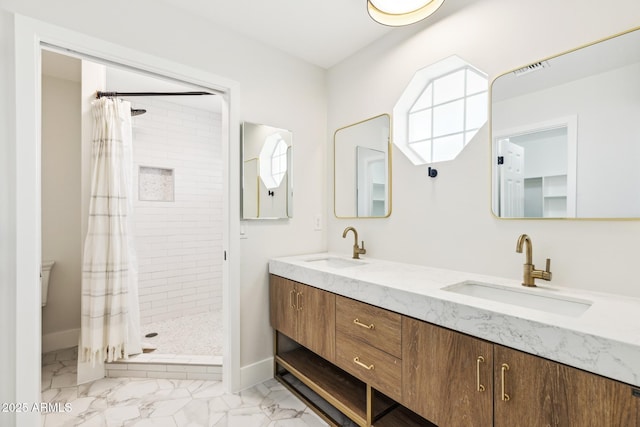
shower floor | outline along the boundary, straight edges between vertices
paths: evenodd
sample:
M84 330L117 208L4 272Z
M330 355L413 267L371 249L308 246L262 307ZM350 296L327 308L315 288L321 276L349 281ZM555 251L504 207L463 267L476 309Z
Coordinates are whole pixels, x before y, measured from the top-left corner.
M222 356L222 316L219 310L150 323L141 326L143 349L146 342L157 348L152 352L147 354L199 355L204 356ZM145 334L158 333L156 337L146 338Z
M211 377L210 374L221 374L223 332L221 311L216 311L192 315L141 325L143 347L146 342L157 348L153 351L132 356L107 365L108 376L125 375L125 372L113 372L119 369L127 369L130 376L149 376L144 371L132 375L132 371L140 370L143 365L152 366L148 369L172 372L184 372L185 366L197 365L210 367L204 371L207 376L199 379L221 379ZM157 332L157 336L150 338L144 337L147 333Z
M178 379L222 380L222 350L223 334L221 311L215 311L141 325L142 341L157 348L153 351L131 356L129 358L106 364L106 377L132 377ZM157 336L149 338L143 336L156 331Z

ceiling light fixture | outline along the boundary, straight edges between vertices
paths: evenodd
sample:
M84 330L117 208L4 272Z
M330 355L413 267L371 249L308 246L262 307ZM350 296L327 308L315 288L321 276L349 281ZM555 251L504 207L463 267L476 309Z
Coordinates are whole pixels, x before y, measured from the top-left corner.
M367 6L368 12L372 19L381 24L389 26L402 26L415 23L426 18L435 12L444 2L444 0L367 0Z

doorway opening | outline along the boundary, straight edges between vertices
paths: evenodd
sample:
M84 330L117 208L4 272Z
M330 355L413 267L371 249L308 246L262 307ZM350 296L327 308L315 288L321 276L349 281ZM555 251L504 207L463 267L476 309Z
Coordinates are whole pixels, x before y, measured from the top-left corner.
M199 365L202 372L189 372L192 379L222 379L223 337L222 297L223 291L224 205L224 172L222 118L222 101L220 96L151 96L150 92L179 93L193 91L193 85L162 79L142 72L48 50L42 50L42 232L42 260L56 260L58 268L51 271L47 298L42 309L43 354L77 345L81 274L80 261L87 220L91 143L81 129L88 127L86 112L92 101L85 95L96 88L109 92L146 92L147 96L118 97L132 104L133 164L132 172L133 226L132 232L137 262L139 305L129 311L139 318L139 330L143 353L106 366L106 376L123 375L123 364L129 364L128 376L139 376L146 373L136 369L135 364L159 364L174 378L181 372L186 376L184 365ZM43 377L43 389L49 379ZM43 363L52 359L44 356Z
M239 324L240 288L229 283L239 283L240 270L239 247L240 212L239 188L240 165L239 152L236 148L240 138L239 105L236 99L240 89L237 82L169 60L164 59L25 17L16 15L14 35L15 88L15 124L16 138L15 153L16 195L16 240L21 243L16 247L16 282L21 285L16 288L15 311L16 332L15 357L16 401L36 402L41 400L42 327L41 318L41 216L41 51L51 48L75 56L94 59L98 62L115 65L146 72L160 78L181 82L221 94L222 110L223 192L223 199L228 202L223 209L223 274L223 388L231 393L241 389L240 366L240 329ZM40 423L40 414L34 412L18 418L17 427Z

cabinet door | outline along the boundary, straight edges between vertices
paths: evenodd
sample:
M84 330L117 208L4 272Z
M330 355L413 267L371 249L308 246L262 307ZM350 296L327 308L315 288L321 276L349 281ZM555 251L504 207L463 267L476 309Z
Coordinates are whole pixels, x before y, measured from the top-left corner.
M633 387L535 356L501 346L495 344L495 399L494 414L496 427L529 426L559 426L566 427L605 426L640 426L640 398L634 396ZM508 365L508 370L502 367L503 363ZM502 387L503 378L504 369L504 391Z
M271 326L285 335L295 340L297 339L297 324L296 295L296 283L292 281L275 275L270 275L270 314Z
M312 351L331 362L335 361L335 295L325 291L305 285L297 284L297 302L299 319L298 334L298 342Z
M402 360L403 390L401 403L440 427L475 426L492 426L493 405L493 344L417 320L403 317L402 332L402 343L403 349Z

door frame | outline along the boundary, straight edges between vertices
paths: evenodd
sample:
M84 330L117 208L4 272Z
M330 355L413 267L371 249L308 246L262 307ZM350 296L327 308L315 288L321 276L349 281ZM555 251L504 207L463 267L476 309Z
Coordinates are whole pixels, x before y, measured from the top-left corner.
M239 179L240 175L239 142L239 84L234 81L197 69L20 15L15 15L16 177L16 379L16 400L22 402L39 402L41 397L41 304L39 276L41 257L41 63L40 53L44 43L87 56L179 80L222 93L222 140L223 156L226 160L223 173L226 183L223 189L226 207L223 211L223 247L226 257L223 267L223 321L224 325L223 384L228 392L238 391L240 387L240 287L230 285L240 283L240 245L239 238L240 220ZM40 422L38 413L23 414L17 421L19 426L33 425Z

